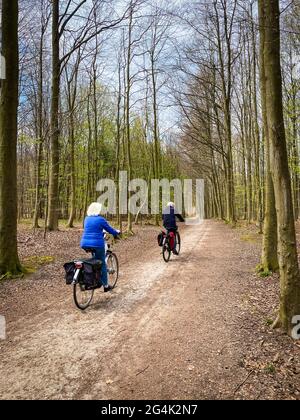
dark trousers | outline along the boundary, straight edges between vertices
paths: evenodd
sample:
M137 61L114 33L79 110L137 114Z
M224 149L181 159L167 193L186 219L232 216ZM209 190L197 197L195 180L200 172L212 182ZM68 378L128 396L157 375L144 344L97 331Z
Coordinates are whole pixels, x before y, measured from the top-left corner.
M106 252L105 248L96 248L94 254L94 258L98 260L101 260L102 264L101 271L101 281L103 286L106 287L108 286L108 275L106 261Z

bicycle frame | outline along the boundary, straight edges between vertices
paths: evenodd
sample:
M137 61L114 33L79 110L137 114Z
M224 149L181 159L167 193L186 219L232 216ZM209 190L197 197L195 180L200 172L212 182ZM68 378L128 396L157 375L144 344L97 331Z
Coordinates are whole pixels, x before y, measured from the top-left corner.
M75 261L75 272L72 284L73 284L73 297L76 305L78 309L82 310L86 310L91 304L93 300L95 291L103 287L102 283L95 286L85 286L83 276L84 264L84 260L80 261ZM109 285L112 291L115 288L119 278L119 264L118 259L116 255L111 249L110 245L107 241L107 235L105 238L105 246L106 258L107 270L109 277ZM93 253L93 249L86 249L86 252Z
M178 256L180 251L181 243L180 235L178 231L173 235L176 237L172 238L173 242L174 240L174 244L175 245L171 244L171 235L170 237L171 232L168 232L162 231L163 235L162 253L163 255L164 261L168 263L170 260L172 252L175 253L176 250L177 252L178 253L174 254ZM177 247L179 244L179 251L177 251Z
M84 262L82 261L79 261L75 262L76 271L74 277L72 285L74 285L78 283L83 267ZM106 260L106 264L107 264L109 257L112 253L112 252L110 249L110 244L108 244L108 235L106 235L104 236L105 242L105 246ZM93 252L92 255L94 259L95 257L95 256ZM109 274L111 274L110 272Z

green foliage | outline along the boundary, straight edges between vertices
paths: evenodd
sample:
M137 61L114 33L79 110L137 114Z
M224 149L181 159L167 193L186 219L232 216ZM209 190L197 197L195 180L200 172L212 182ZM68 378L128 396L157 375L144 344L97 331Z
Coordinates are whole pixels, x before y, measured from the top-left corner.
M134 236L134 232L126 232L122 234L122 240L126 240L129 239Z
M120 170L127 170L128 159L127 154L127 139L123 107L120 116L121 125L119 131L120 137L118 150L117 100L116 96L106 87L97 82L96 91L96 117L93 93L88 86L78 86L77 105L71 121L69 106L65 93L61 98L62 105L60 139L59 192L59 217L61 221L68 220L71 206L72 157L72 132L74 136L75 148L74 152L75 178L75 220L82 220L87 206L92 201L97 200L99 193L95 190L98 182L102 178L116 179L118 165ZM155 159L154 136L151 124L152 115L149 115L148 128L146 118L143 113L139 115L132 110L130 118L132 177L147 180L154 177ZM26 158L19 161L19 172L23 176L19 178L20 202L19 213L22 219L32 219L35 202L36 188L36 153L38 142L33 133L31 138L28 134L20 136L19 144L24 150ZM180 166L181 162L176 144L164 144L163 139L159 139L159 160L161 171L158 177L170 180L177 178L184 179ZM46 141L43 145L42 161L40 163L40 173L41 179L39 191L40 211L39 218L45 218L49 182L48 178L50 165L48 144ZM119 151L119 166L117 159L117 151ZM65 229L65 222L60 224ZM39 226L44 226L44 222Z
M276 372L276 368L273 363L269 363L265 366L264 371L268 374L274 375Z
M262 264L259 264L256 268L256 272L259 276L263 278L267 278L272 276L272 272L270 270L266 270L265 267L264 268Z
M23 275L27 272L25 271L27 270L23 269L24 271L19 273L19 274L16 275L10 272L8 272L4 275L0 276L0 282L6 280L20 279L21 278L25 276Z
M261 241L261 238L257 235L259 234L250 233L248 234L244 234L246 235L241 236L241 240L245 242L252 243L256 243Z

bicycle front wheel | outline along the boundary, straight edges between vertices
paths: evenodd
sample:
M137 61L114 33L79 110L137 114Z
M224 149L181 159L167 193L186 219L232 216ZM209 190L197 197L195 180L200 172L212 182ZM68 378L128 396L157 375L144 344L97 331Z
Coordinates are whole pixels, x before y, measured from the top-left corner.
M170 245L168 240L166 240L163 246L163 258L166 263L168 263L170 261L171 255L171 250Z
M108 279L108 283L113 289L116 287L119 277L119 262L117 257L116 254L112 253L110 253L107 258L106 264L107 262Z
M85 286L78 283L77 282L74 286L73 293L75 305L77 306L77 308L83 311L87 309L91 304L94 296L94 290L85 290Z
M176 247L177 255L179 255L181 251L181 238L179 232L177 232L176 235Z

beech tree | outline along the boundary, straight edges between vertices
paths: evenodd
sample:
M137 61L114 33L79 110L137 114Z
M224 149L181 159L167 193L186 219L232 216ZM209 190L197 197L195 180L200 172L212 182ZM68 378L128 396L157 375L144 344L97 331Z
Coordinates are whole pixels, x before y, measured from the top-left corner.
M280 36L280 15L279 0L259 0L260 30L262 34L263 50L263 60L265 75L265 100L267 113L270 166L274 187L278 226L278 248L280 275L281 297L279 316L275 326L280 326L290 334L293 328L293 318L300 314L300 275L299 270L292 194L291 179L289 170L285 128L283 111L282 78L280 53L281 49Z
M6 79L1 81L0 114L0 276L11 275L18 275L23 271L19 260L17 246L17 119L18 97L19 60L18 33L18 0L2 0L2 49L1 53L6 62Z
M279 267L277 249L277 217L275 203L275 199L274 186L271 171L271 158L270 149L269 126L267 108L266 73L265 58L264 60L266 36L264 27L265 23L265 9L263 3L260 1L259 6L260 41L260 81L262 109L263 128L263 133L265 141L266 176L265 187L265 205L264 226L263 237L262 258L262 262L259 270L267 275L268 273L277 271Z

